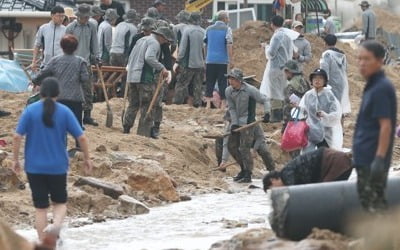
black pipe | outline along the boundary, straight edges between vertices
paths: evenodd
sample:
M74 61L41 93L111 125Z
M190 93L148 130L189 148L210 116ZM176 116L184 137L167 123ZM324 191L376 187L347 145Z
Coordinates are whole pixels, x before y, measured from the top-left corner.
M360 204L355 182L346 181L336 182L302 185L278 188L272 189L271 198L273 211L271 212L269 220L272 228L278 237L297 241L306 238L310 233L313 228L328 229L335 232L346 234L346 227L350 217L353 215L363 213L363 210ZM386 193L389 207L400 206L400 197L399 193L400 187L400 178L389 178Z

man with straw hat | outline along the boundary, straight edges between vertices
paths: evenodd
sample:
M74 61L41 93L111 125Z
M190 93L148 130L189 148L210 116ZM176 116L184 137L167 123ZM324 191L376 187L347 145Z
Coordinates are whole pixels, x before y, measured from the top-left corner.
M180 45L179 52L176 63L183 68L182 72L176 84L174 102L176 104L183 104L186 98L189 97L192 101L193 107L200 107L202 103L202 87L204 75L204 70L205 60L203 50L204 50L203 39L205 35L205 30L200 27L201 21L201 12L194 12L190 14L189 24L183 33Z
M112 44L112 28L115 24L118 18L118 15L115 9L107 9L105 14L104 21L99 25L98 32L98 39L100 55L103 65L109 65L110 63L110 52Z
M65 17L63 25L67 26L68 24L72 22L77 18L74 13L73 8L69 7L64 7L65 15Z
M292 25L292 29L297 32L301 34L299 36L297 39L293 41L296 48L297 48L297 52L295 53L294 53L293 57L296 61L300 63L299 65L301 69L303 65L304 64L310 62L312 58L312 54L311 45L309 41L304 37L304 27L303 23L298 21L294 21Z
M65 33L66 29L64 25L62 25L65 17L65 12L63 7L59 6L55 6L51 11L51 22L41 25L37 33L33 52L32 69L34 72L38 69L37 65L39 50L42 49L43 58L41 67L44 67L52 57L63 54L60 44L60 42Z
M135 9L130 9L124 16L125 21L118 24L115 30L114 38L112 44L110 52L111 56L110 64L113 66L126 66L129 55L129 48L133 38L137 34L138 30L134 23L137 18L137 13Z
M138 127L137 134L142 136L151 137L152 135L153 119L154 119L152 110L149 110L150 103L153 97L157 82L160 82L157 78L158 72L160 72L160 77L164 78L168 77L169 73L163 64L159 62L161 51L160 45L166 43L174 41L174 36L172 30L166 27L160 27L150 35L138 40L130 55L128 65L127 83L129 83L129 105L125 117L123 125L124 133L130 133L130 129L132 128L138 111L140 110L141 114Z
M363 25L362 34L365 35L365 40L374 40L376 37L376 29L377 25L376 20L376 15L372 9L370 9L370 5L368 1L362 1L360 5L363 12L362 17L362 21Z
M93 93L92 78L91 80L92 73L90 65L95 64L99 62L99 52L97 34L97 30L95 24L89 22L89 18L94 15L91 11L91 6L87 4L80 4L75 15L77 16L77 20L76 20L67 26L66 31L67 34L71 34L77 37L78 41L78 47L75 54L81 57L86 60L88 64L89 80L85 83L83 88L85 99L83 106L84 113L83 124L98 126L98 123L94 121L91 116L91 112L93 108Z
M99 23L102 19L105 14L105 11L103 10L98 6L92 6L91 10L93 14L93 16L88 20L97 26L96 27L97 30Z

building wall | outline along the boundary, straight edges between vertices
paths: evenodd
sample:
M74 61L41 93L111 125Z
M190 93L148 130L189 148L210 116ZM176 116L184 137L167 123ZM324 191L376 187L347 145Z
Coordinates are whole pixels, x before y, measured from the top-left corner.
M176 22L175 17L185 6L185 0L166 0L167 6L168 4L166 11L164 15L167 19L174 23ZM154 0L140 0L142 1L135 0L131 0L130 3L131 8L134 8L142 17L146 13L148 8L152 6L154 2ZM213 12L212 14L212 10L213 4L209 4L203 11L203 18L206 19L211 19Z
M41 25L50 21L50 17L48 18L17 18L16 22L18 23L22 23L22 30L21 32L16 39L15 38L14 45L15 49L32 49L35 39L36 33L38 29ZM0 51L7 51L8 49L8 41L1 32L0 35Z

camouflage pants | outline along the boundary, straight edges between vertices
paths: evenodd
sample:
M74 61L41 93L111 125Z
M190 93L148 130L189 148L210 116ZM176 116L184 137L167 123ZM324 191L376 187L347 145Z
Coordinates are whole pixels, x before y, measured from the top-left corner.
M361 204L366 211L373 213L383 211L387 209L387 202L385 196L385 191L387 180L388 174L388 170L383 174L379 180L372 180L370 177L370 167L364 166L356 166L357 174L357 186L359 197Z
M83 111L91 111L93 108L93 86L92 79L93 81L91 66L90 64L88 67L89 80L86 82L84 82L82 87L84 96Z
M250 128L245 130L244 130L239 133L235 133L229 136L228 143L228 148L229 152L236 161L240 166L242 171L248 171L252 172L253 168L253 159L250 150L253 144L254 140L254 128Z
M124 54L116 53L111 53L110 56L110 65L112 66L125 67L127 64L127 59Z
M193 105L197 107L201 106L202 102L201 97L202 99L202 87L204 75L204 69L201 68L199 69L184 68L177 80L175 88L175 94L173 102L175 104L183 104L185 100L189 95L189 85L192 85L193 89Z
M165 90L168 88L166 84L163 84L158 95L154 108L154 121L157 122L161 123L163 118L163 110L162 108L164 96L166 92Z
M154 111L151 112L147 118L146 115L148 109L155 90L155 84L130 83L129 90L129 105L126 112L123 126L131 128L134 124L139 109L141 114L137 131L137 134L143 136L150 137L151 133L151 129L153 125L153 121Z
M268 171L271 171L275 169L275 164L270 152L269 151L267 147L267 145L265 141L265 137L264 132L260 125L256 125L255 127L254 125L254 145L253 147L256 151L261 157L265 166Z

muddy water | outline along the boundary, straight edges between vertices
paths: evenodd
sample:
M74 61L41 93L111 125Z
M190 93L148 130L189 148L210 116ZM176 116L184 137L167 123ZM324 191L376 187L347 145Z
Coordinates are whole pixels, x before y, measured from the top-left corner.
M193 197L191 201L177 203L151 209L149 214L136 216L123 220L113 221L76 228L67 228L62 233L63 245L60 249L76 250L74 249L110 249L114 250L137 249L147 249L151 250L164 249L208 249L214 242L227 239L236 234L255 227L269 227L267 217L270 210L270 199L261 189L248 189L246 185L242 186L232 183L232 189L230 194L226 193L210 194ZM248 227L242 228L229 229L224 227L224 220L249 221ZM33 240L35 239L35 232L31 230L20 230L19 233ZM256 180L253 184L261 187L261 182Z

